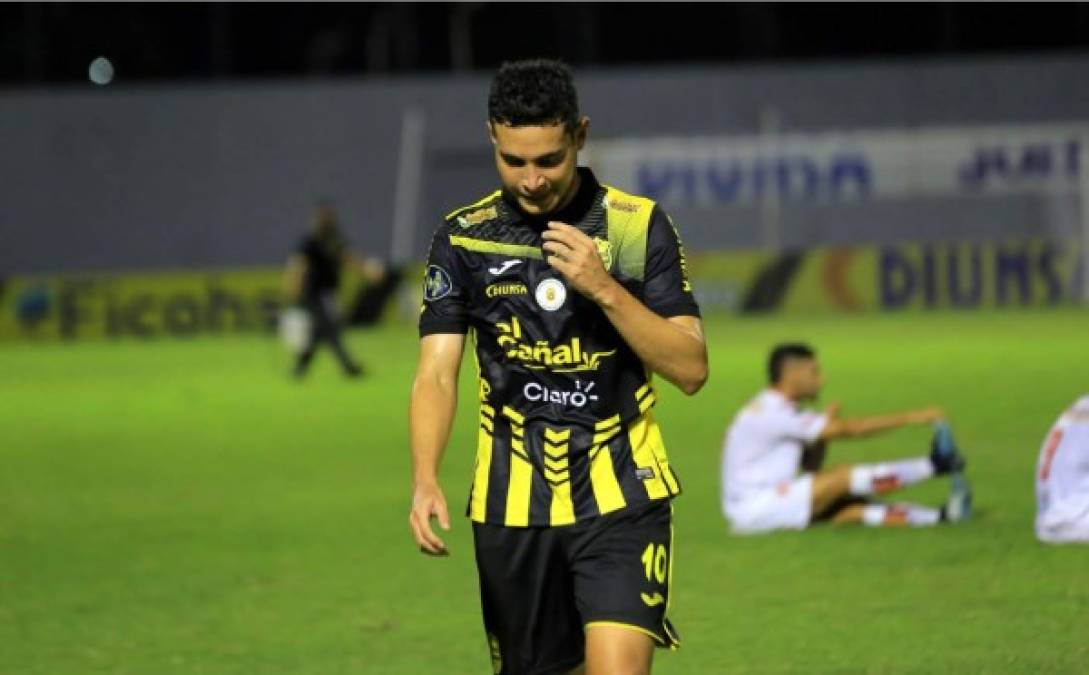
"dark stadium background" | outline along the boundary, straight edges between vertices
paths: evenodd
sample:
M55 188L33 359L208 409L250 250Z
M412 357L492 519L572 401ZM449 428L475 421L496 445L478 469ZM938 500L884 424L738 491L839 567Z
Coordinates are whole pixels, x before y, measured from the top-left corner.
M156 80L378 74L440 73L493 68L504 60L547 54L580 66L813 61L832 59L925 58L1085 49L1089 44L1089 5L1082 3L373 3L185 3L4 3L0 8L0 80L6 87L85 80L87 61L102 53L113 60L124 80Z

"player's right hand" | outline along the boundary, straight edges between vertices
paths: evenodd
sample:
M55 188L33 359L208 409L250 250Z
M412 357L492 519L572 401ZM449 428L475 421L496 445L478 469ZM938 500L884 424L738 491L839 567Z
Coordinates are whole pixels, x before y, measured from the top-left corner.
M431 519L436 517L443 530L450 530L449 515L444 495L438 484L417 485L414 491L409 520L410 527L422 553L435 556L447 556L449 552L444 542L436 535L431 526Z

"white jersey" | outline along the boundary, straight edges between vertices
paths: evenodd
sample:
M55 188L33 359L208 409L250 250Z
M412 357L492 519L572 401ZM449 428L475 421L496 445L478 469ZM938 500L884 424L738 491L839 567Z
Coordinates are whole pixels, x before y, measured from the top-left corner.
M729 503L769 489L778 489L798 476L804 446L818 439L828 422L827 416L816 412L803 410L781 393L773 389L768 389L759 394L736 416L726 434L721 465L723 508L729 511Z
M1037 516L1036 521L1037 536L1046 541L1089 540L1089 396L1084 396L1063 413L1049 432L1041 448L1036 471Z

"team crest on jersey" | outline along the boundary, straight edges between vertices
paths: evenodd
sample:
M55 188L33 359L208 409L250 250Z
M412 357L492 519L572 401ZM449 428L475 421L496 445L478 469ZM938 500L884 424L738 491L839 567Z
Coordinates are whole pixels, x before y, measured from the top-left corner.
M613 262L612 247L611 243L606 239L598 237L594 237L593 240L606 270L610 270Z
M449 274L441 267L437 265L430 265L425 276L424 287L424 297L427 302L438 300L448 295L453 290L453 285Z
M538 304L547 311L555 311L562 307L566 299L567 294L567 290L564 284L556 278L548 278L541 281L537 286L535 292L535 296Z

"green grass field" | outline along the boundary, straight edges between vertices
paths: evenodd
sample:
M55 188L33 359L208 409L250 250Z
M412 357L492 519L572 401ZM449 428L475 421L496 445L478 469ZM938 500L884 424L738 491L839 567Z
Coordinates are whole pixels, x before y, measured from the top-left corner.
M354 334L350 341L374 372L365 381L345 381L325 353L306 383L288 380L286 356L271 339L231 338L150 343L8 344L0 348L0 673L472 674L489 672L467 520L458 517L448 537L451 558L421 557L407 531L409 478L405 412L417 344L412 329L398 327ZM658 654L656 673L1089 673L1089 548L1050 548L1034 542L1033 468L1039 443L1060 409L1089 388L1089 314L1057 310L1033 313L709 320L712 377L704 391L690 400L663 385L658 415L686 493L677 501L674 620L684 640L680 652ZM772 341L805 338L819 347L829 379L825 400L842 400L847 415L938 403L948 408L976 489L977 519L961 526L919 530L826 529L745 539L728 536L717 505L720 437L734 410L762 386L763 358ZM460 514L467 493L475 431L473 377L465 377L463 405L442 473L449 503ZM832 462L922 455L930 438L923 428L831 448ZM909 499L936 504L945 495L945 482L932 482L905 494Z

